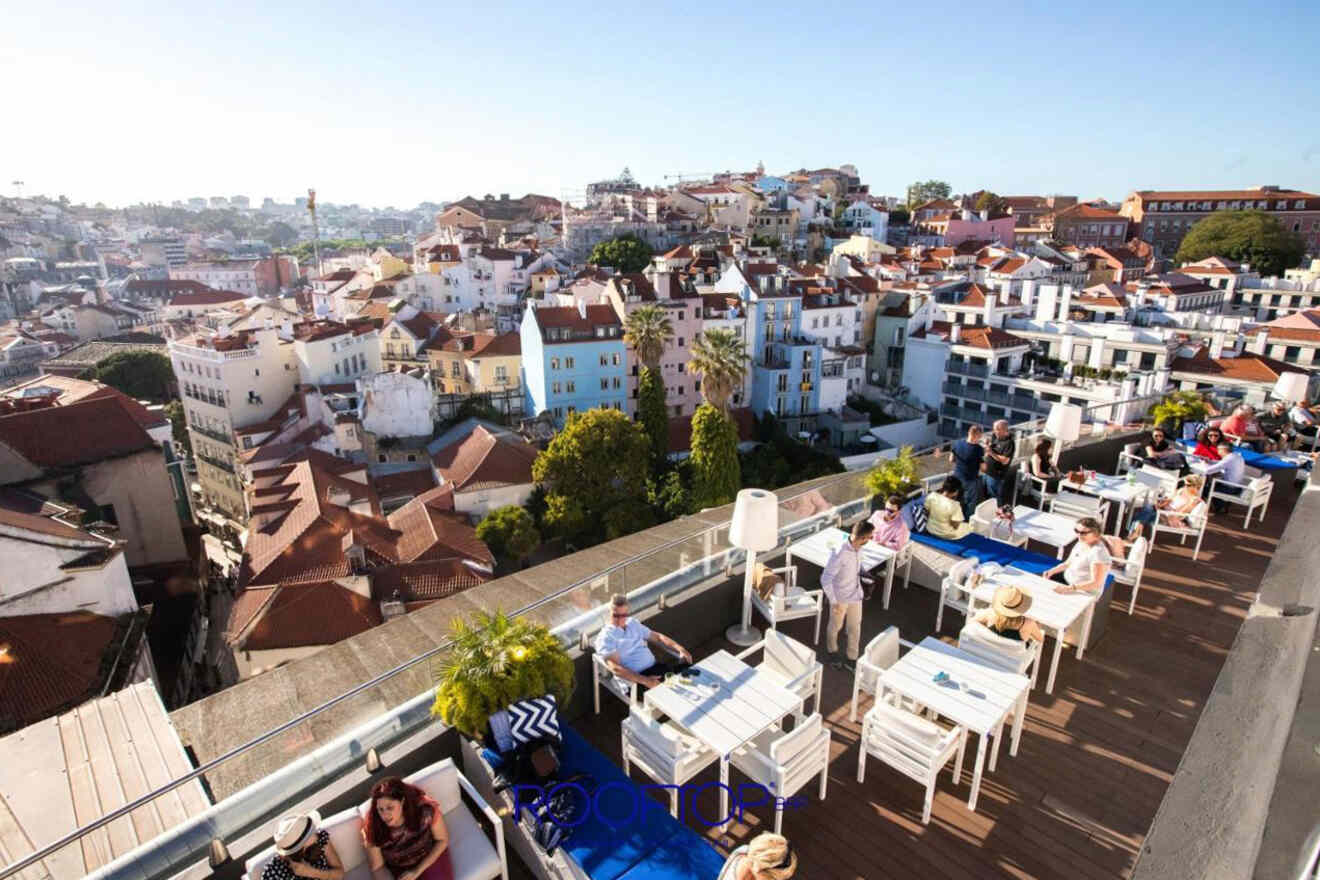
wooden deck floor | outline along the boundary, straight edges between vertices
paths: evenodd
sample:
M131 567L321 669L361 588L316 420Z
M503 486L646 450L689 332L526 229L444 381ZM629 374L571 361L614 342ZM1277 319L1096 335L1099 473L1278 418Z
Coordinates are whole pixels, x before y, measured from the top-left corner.
M1134 615L1127 616L1128 587L1117 586L1106 635L1080 662L1071 651L1062 658L1054 694L1034 689L1018 756L1001 753L997 771L985 776L977 812L966 809L974 742L962 778L955 787L947 771L940 778L930 825L921 825L922 787L872 759L863 785L855 781L860 718L871 701L863 696L857 724L847 721L852 675L826 667L822 708L833 732L832 760L826 801L817 801L815 784L804 790L809 805L784 817L784 829L801 855L800 878L912 878L1066 877L1100 879L1129 876L1145 835L1290 514L1292 498L1276 497L1263 524L1244 532L1239 512L1213 516L1198 560L1166 535L1150 557ZM887 625L898 625L904 638L916 641L932 632L937 595L916 586L905 592L896 584L890 611L882 611L878 597L865 609L863 644ZM576 725L598 747L617 760L623 704L610 699L599 717L580 719ZM774 818L762 808L719 834L688 820L724 851L771 827ZM809 643L811 621L795 621L783 631ZM962 616L946 614L943 638L954 642ZM693 650L698 657L729 644L719 640Z

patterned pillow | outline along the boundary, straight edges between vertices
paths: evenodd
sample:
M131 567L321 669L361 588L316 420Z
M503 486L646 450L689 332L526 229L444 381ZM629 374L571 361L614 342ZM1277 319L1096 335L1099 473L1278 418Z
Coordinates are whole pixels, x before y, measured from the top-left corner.
M519 701L509 706L507 710L510 724L510 732L513 738L519 745L537 740L551 739L559 743L560 737L556 698L551 694L543 697Z
M925 532L928 516L925 507L925 495L916 498L909 502L901 509L900 514L911 532Z

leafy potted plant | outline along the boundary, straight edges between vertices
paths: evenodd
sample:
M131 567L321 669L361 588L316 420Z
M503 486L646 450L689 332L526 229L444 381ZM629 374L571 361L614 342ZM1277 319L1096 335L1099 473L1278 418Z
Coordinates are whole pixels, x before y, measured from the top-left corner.
M431 713L473 740L483 739L489 716L521 700L552 694L562 708L572 695L574 684L574 664L557 637L545 626L520 617L512 618L499 610L478 613L473 622L456 618L451 627L451 646L447 654L435 663L432 670L437 690Z
M1190 421L1203 421L1206 417L1208 410L1206 403L1198 391L1173 391L1152 408L1149 415L1154 425L1162 427L1172 436L1179 436L1184 423Z
M917 478L917 468L916 459L911 446L903 446L896 457L879 460L866 476L865 485L872 494L872 507L883 505L888 496L895 494L905 497L915 495L920 489L920 484Z

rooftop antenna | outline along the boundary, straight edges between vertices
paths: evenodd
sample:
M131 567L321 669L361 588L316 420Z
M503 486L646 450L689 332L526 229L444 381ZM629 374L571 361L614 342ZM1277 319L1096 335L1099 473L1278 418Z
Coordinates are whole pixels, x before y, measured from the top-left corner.
M319 227L317 222L316 209L316 191L312 188L308 188L308 208L311 218L313 229L314 258L317 266L317 276L320 277L324 274L322 268L319 253Z

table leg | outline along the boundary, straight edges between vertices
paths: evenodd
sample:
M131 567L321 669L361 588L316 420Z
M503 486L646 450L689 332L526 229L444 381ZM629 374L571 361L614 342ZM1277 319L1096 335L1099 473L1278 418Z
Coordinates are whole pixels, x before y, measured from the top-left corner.
M972 782L968 800L968 806L969 810L975 811L979 795L979 790L983 774L986 754L988 732L980 734Z
M886 577L883 595L883 609L888 611L890 600L894 577L894 571L896 564L897 556L895 555L890 557L886 565Z
M720 794L720 811L719 815L721 818L720 826L727 824L728 808L728 762L727 757L721 755L720 764L720 781L721 785Z
M994 729L994 739L991 748L988 766L989 771L994 772L997 767L997 759L1003 732L1003 721Z
M1088 642L1096 603L1091 603L1084 613L1084 618L1077 648L1077 657L1080 661L1083 658L1085 646Z
M1055 631L1055 646L1045 690L1046 693L1052 693L1062 652L1065 630L1061 628Z
M1026 714L1028 707L1029 690L1023 692L1019 702L1013 723L1012 728L1009 753L1011 757L1016 757Z

